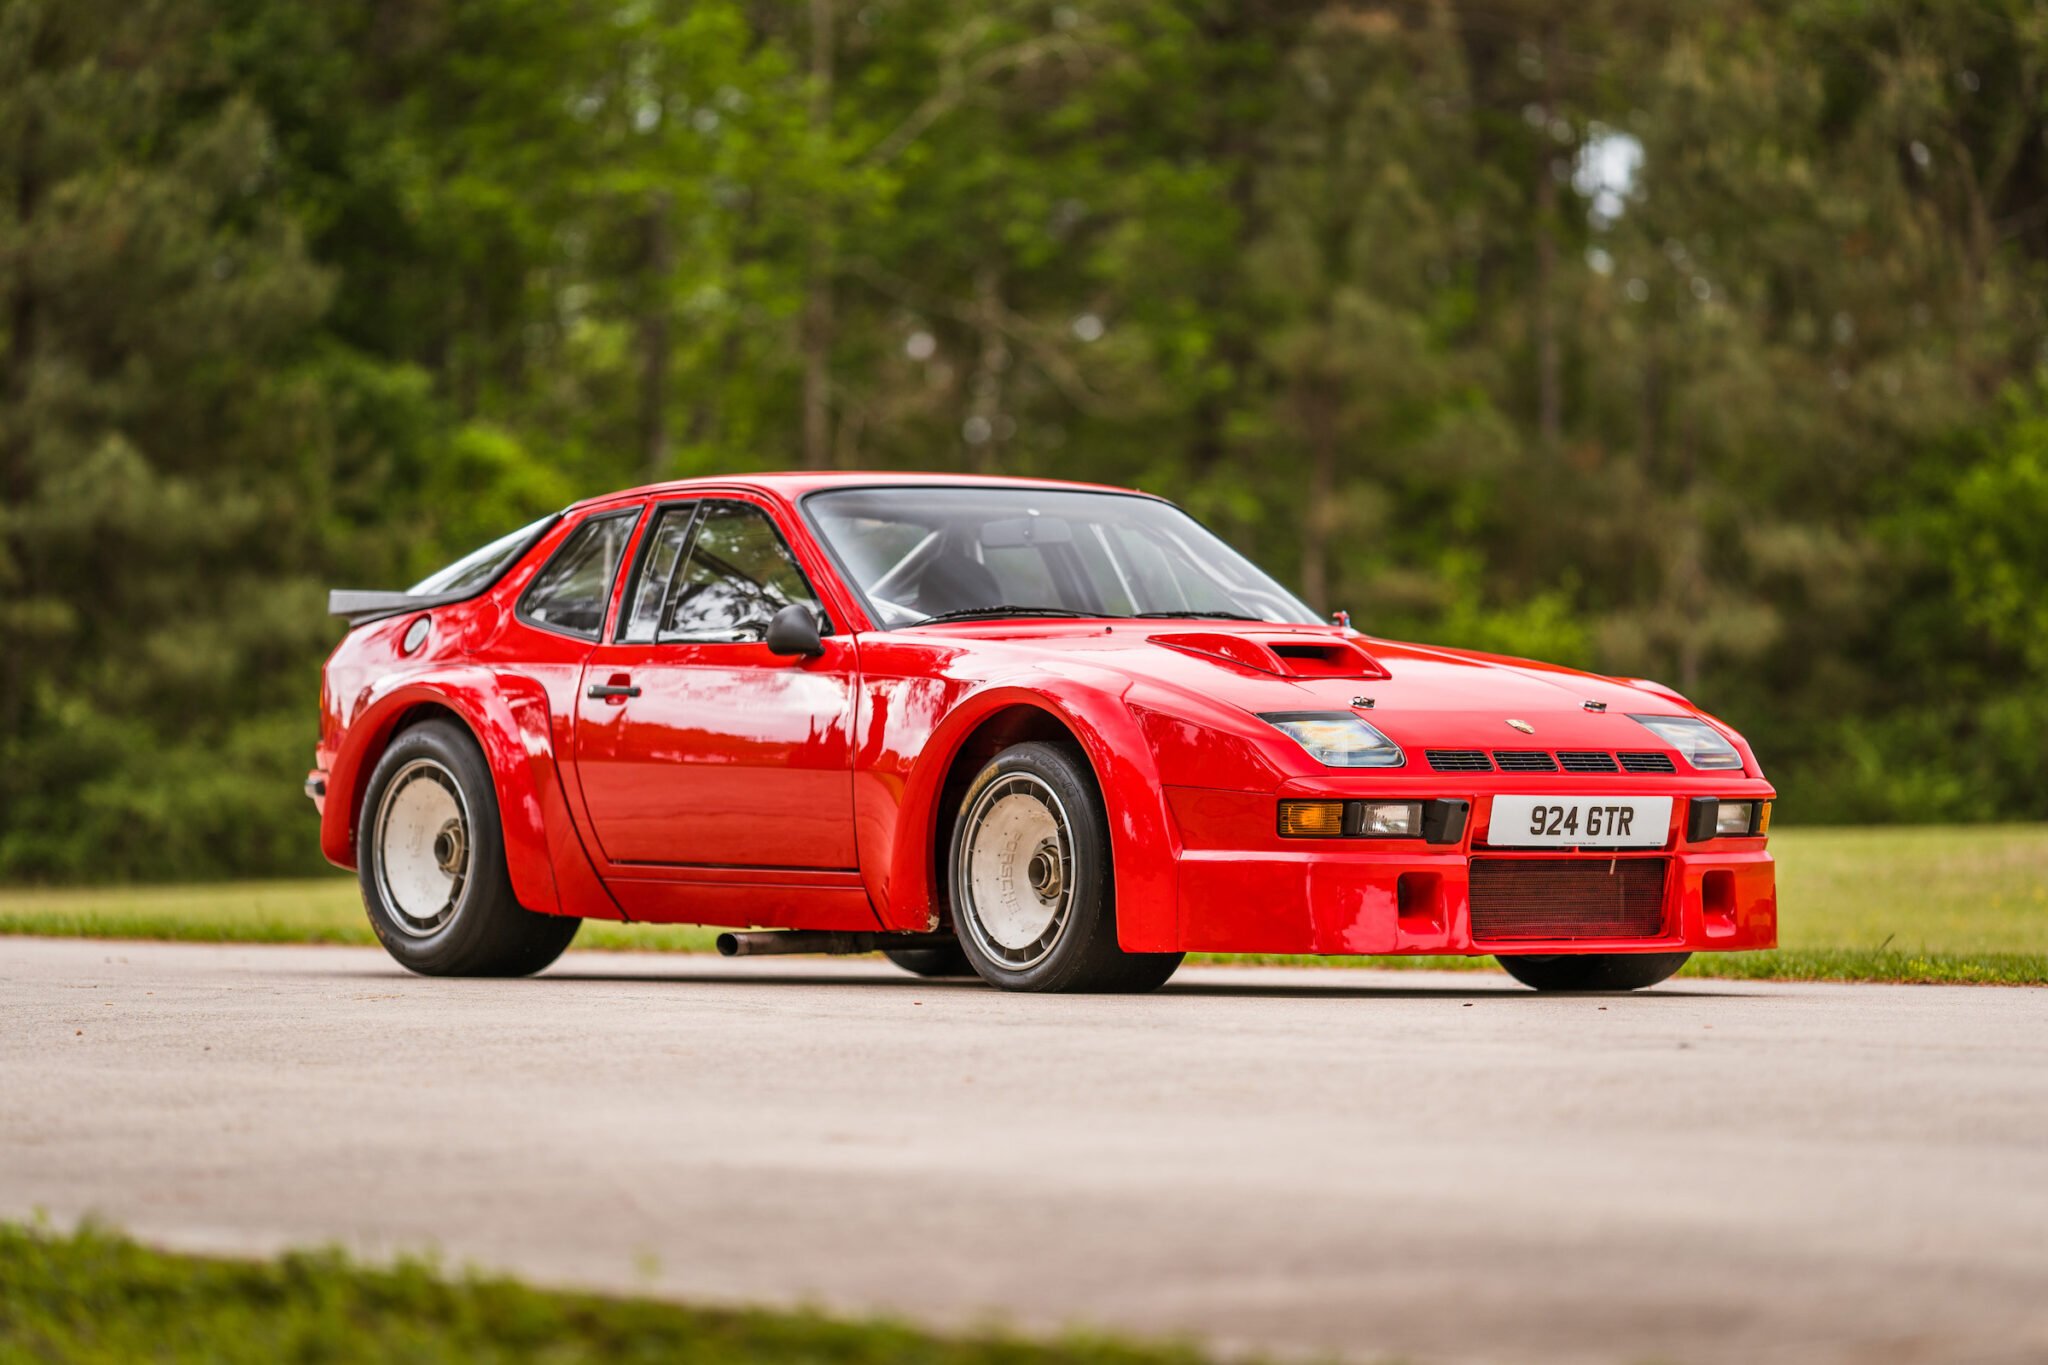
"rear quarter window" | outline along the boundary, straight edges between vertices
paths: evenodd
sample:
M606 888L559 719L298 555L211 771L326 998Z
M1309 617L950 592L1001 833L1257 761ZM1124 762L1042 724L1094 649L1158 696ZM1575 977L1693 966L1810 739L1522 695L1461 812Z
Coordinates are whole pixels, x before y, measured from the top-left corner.
M576 528L555 551L520 598L518 616L530 624L556 632L596 640L600 635L614 582L639 513L638 508L593 517Z

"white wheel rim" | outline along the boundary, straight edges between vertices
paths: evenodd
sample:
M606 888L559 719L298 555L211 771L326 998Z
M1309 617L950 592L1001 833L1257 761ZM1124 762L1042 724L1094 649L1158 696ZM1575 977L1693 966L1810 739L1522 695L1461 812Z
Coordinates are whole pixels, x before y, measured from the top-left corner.
M458 911L468 882L472 847L466 803L451 772L432 759L416 759L402 768L385 788L374 825L377 880L395 926L410 936L425 937L441 931Z
M1017 772L995 781L978 797L969 815L957 876L957 904L967 931L981 950L1007 967L1023 969L1042 961L1058 943L1070 918L1074 879L1073 850L1065 810L1050 787L1036 776Z

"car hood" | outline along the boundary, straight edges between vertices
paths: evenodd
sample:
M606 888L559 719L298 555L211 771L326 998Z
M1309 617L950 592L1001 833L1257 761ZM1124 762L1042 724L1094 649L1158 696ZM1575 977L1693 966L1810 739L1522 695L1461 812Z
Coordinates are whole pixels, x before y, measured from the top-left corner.
M937 641L942 634L994 675L1016 667L1088 668L1123 676L1133 702L1200 714L1219 706L1255 714L1285 711L1366 709L1375 726L1406 747L1666 749L1662 741L1628 719L1628 714L1699 714L1673 695L1616 679L1526 660L1382 639L1339 628L1174 621L1135 623L1009 623L925 628L911 633Z

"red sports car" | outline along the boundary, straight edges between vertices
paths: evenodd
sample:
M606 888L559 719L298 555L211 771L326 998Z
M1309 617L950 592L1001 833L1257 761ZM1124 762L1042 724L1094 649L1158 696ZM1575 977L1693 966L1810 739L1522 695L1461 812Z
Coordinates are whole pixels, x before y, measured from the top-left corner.
M329 860L358 870L371 925L398 962L430 975L523 975L554 961L585 918L730 926L722 952L875 951L925 975L974 973L1003 989L1142 991L1163 984L1187 952L1489 955L1537 989L1616 990L1656 984L1697 951L1770 948L1776 941L1774 870L1765 847L1773 792L1743 738L1660 684L1372 637L1329 622L1171 503L1136 492L1061 483L945 476L785 474L664 484L590 500L494 541L403 592L335 592L330 607L354 626L325 667L318 763L307 779Z

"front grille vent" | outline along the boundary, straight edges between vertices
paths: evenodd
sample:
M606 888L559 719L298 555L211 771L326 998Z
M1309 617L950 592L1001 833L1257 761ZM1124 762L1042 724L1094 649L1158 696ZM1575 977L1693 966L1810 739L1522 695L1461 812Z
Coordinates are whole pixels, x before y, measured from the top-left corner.
M1433 771L1449 773L1489 772L1497 770L1509 774L1559 773L1585 775L1629 773L1634 774L1668 774L1677 771L1670 755L1658 752L1560 751L1522 750L1495 750L1490 754L1480 750L1429 749L1424 752Z
M1663 933L1663 893L1667 860L1661 858L1601 859L1480 859L1471 862L1469 889L1472 931L1475 942L1485 943L1656 938Z

